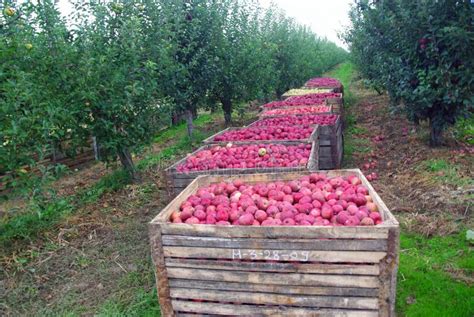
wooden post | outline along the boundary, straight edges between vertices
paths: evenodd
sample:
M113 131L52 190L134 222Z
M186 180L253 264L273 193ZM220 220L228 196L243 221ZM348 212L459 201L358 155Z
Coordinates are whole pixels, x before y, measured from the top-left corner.
M379 296L380 316L385 317L395 317L395 311L396 285L399 257L399 227L394 228L389 229L387 244L387 254L385 258L380 261L380 291Z
M162 240L161 233L161 228L160 224L155 223L151 223L149 226L150 241L151 247L151 251L153 262L155 266L155 276L157 288L158 298L160 305L161 311L163 316L167 317L171 317L175 316L175 314L171 302L169 284L165 262L163 250Z

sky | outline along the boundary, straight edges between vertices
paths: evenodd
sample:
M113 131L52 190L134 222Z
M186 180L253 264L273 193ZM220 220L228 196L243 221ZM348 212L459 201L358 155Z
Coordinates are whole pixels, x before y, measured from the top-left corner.
M347 48L345 44L339 39L337 35L345 26L349 25L349 19L348 14L352 0L258 0L263 7L268 7L272 2L285 11L288 16L293 18L300 23L309 26L319 37L325 37L331 41L342 47ZM58 0L59 6L64 15L70 13L72 8L68 0Z
M259 0L262 6L267 7L272 2L285 11L288 16L293 18L300 23L309 26L319 37L324 37L342 47L347 48L345 44L338 38L337 34L344 29L344 26L348 26L350 24L348 15L350 7L350 4L354 2L353 0Z

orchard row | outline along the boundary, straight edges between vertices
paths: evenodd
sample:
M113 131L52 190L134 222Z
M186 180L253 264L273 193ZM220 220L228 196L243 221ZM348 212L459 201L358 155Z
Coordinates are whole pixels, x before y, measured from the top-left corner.
M5 1L1 3L0 76L0 174L18 178L25 170L49 159L72 157L91 147L92 139L97 153L101 160L110 161L118 157L133 177L135 171L131 153L152 141L153 136L162 128L186 119L189 133L193 130L192 122L198 110L222 107L226 121L230 123L235 106L250 101L280 96L291 87L300 86L308 78L322 73L345 59L348 53L332 43L318 37L307 28L298 24L274 6L264 10L251 0L195 1L154 0L149 1L77 2L70 16L63 16L56 1L48 0L40 3L30 2ZM277 132L280 138L297 136L300 132Z

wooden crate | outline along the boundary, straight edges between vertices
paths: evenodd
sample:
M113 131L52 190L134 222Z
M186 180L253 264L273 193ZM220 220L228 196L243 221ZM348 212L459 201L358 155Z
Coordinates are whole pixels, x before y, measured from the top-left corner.
M340 115L335 123L331 125L320 126L318 130L319 138L319 168L325 170L335 169L339 169L342 164L344 145L342 119Z
M312 147L307 166L295 167L283 167L261 168L232 168L197 171L193 171L186 173L181 173L176 170L177 167L186 161L187 157L185 157L175 163L164 171L164 175L167 182L167 188L169 196L175 196L184 189L197 177L201 175L231 175L264 173L268 173L300 171L313 171L319 169L318 156L319 147L318 140L311 141ZM301 141L271 141L267 144L275 144L296 145L307 142ZM199 148L190 155L194 155L201 150L207 149L216 145L208 144ZM238 144L239 145L262 143L266 142L246 142Z
M334 88L315 88L301 87L303 88L296 89L292 89L286 92L282 95L282 99L284 100L290 97L308 94L319 93L340 92L342 91L334 91ZM338 90L340 89L335 89Z
M357 174L369 191L382 216L383 223L376 226L362 227L287 226L257 227L175 224L167 222L171 213L179 208L180 204L201 187L212 183L240 178L248 183L298 179L303 173L288 173L224 176L201 176L194 181L160 213L148 225L159 300L163 316L187 316L187 314L248 316L394 316L396 281L399 244L399 224L364 176L357 170L326 171L329 176Z
M236 131L236 130L248 128L249 126L240 128L234 127L230 127L222 131L215 134L208 138L203 141L204 144L224 144L228 143L237 144L245 144L249 142L266 143L272 144L273 143L282 141L299 142L313 142L317 140L318 138L318 126L315 126L313 131L309 138L305 139L282 140L257 140L235 141L214 141L214 138L223 134L230 131Z
M342 84L340 86L326 87L309 87L305 85L306 86L301 87L301 89L331 89L332 91L333 92L338 93L342 93L344 92L344 88Z
M299 115L316 115L333 114L333 105L329 104L326 103L321 105L307 106L309 105L301 106L294 106L284 107L280 108L266 109L259 113L258 117L262 119L269 118ZM271 115L265 115L263 114L267 111L278 109L295 109L302 108L315 107L319 107L321 106L325 106L329 108L327 112L316 112L312 113L292 114Z
M333 125L318 126L318 144L319 148L318 153L318 165L319 169L324 170L336 169L340 168L342 164L344 148L343 125L342 117L340 116ZM249 125L247 127L255 126L257 122L266 118L266 117L253 122Z
M342 125L344 129L344 121L345 117L344 108L344 101L343 97L339 98L327 98L326 100L326 104L329 106L331 106L331 109L332 113L340 115L342 120Z

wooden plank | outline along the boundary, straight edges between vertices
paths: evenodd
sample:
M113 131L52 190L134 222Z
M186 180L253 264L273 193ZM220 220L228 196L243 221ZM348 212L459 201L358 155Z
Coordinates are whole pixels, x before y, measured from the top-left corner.
M178 300L173 300L172 302L174 309L178 312L193 312L201 314L209 314L239 316L250 316L254 317L267 316L273 316L277 317L284 316L305 316L314 317L318 316L337 317L343 316L348 317L373 317L378 316L377 312L372 310L353 310L306 308L302 308L278 306L239 305L215 303L186 301Z
M359 275L378 275L380 271L378 264L373 265L351 264L335 264L307 263L293 262L289 263L275 262L258 262L252 261L248 262L238 261L227 261L205 260L195 259L173 258L165 258L166 267L185 268L211 269L220 270L229 270L261 272L278 272L301 273L332 274Z
M376 226L366 227L361 226L355 227L310 226L290 226L260 227L252 226L248 227L240 226L220 226L196 224L175 224L167 222L162 224L162 231L164 235L189 235L211 237L236 238L261 238L276 239L285 238L289 239L334 238L374 239L386 239L388 236L388 228ZM178 207L174 209L171 208L162 214L168 222L170 213L174 210L178 210L180 201L178 200Z
M167 316L174 316L173 308L171 303L170 294L169 282L163 253L163 247L161 243L161 232L159 224L149 224L149 235L153 262L155 266L155 277L157 288L158 295L158 299L160 304L162 315Z
M170 246L206 247L227 248L269 249L284 249L307 250L345 251L387 251L387 240L383 239L376 240L332 239L280 239L276 240L264 239L246 239L236 238L232 239L208 237L184 236L176 235L163 235L163 246Z
M368 251L328 251L298 250L291 249L287 250L272 250L239 248L235 249L219 248L189 247L165 246L163 248L165 257L194 258L236 259L261 260L295 261L306 262L328 262L332 263L336 262L365 263L378 263L382 258L386 256L386 252Z
M246 291L263 292L281 294L312 295L352 296L365 297L378 297L379 288L338 287L308 286L280 285L244 283L232 282L214 281L179 279L172 279L169 280L171 289L176 287L221 290L236 291Z
M265 273L237 271L229 271L202 269L174 268L168 267L167 272L169 278L175 278L195 280L221 281L224 282L236 282L262 284L313 286L348 287L377 288L381 285L378 277L372 276L362 276L356 275L350 276L311 274L289 273Z
M396 280L397 270L398 272L399 252L399 228L392 228L389 233L388 242L388 251L387 255L380 264L381 265L380 278L384 282L381 286L379 294L380 311L380 315L390 317L395 315Z
M305 296L267 293L245 292L241 292L217 290L189 289L190 288L173 288L171 291L171 297L181 299L195 299L216 302L226 302L230 300L244 304L297 306L304 307L332 308L355 309L369 309L373 310L378 309L378 298L351 297L329 296Z

